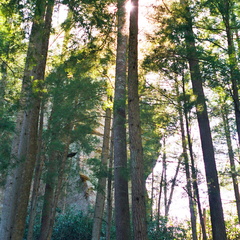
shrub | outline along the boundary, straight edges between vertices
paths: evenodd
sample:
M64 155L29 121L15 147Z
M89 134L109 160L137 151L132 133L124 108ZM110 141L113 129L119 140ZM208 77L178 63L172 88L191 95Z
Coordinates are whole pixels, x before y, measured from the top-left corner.
M72 209L65 214L60 214L56 219L53 231L52 239L55 240L80 240L78 239L85 240L91 240L92 226L93 222L91 218L88 217L90 216L86 216L81 212L74 212Z

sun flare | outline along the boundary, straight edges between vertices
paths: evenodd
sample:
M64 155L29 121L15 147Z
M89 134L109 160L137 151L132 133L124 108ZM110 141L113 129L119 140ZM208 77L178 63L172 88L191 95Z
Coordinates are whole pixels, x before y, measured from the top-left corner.
M125 7L127 12L131 12L131 11L133 8L133 6L130 0L127 2Z

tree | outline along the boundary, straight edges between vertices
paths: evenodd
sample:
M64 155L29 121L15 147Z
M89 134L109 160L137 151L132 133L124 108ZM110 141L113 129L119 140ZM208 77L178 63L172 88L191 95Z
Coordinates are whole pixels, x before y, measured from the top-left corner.
M17 166L9 176L6 186L3 214L4 217L1 223L1 236L5 239L13 238L14 239L22 239L24 229L31 184L33 170L35 165L37 146L37 130L40 104L48 49L48 43L51 25L51 19L54 1L49 1L47 5L47 10L45 13L46 3L38 0L36 3L32 29L30 37L28 51L26 61L22 87L21 109L18 114L16 130L17 135L13 142L12 153L13 162L17 159Z
M133 226L134 240L143 240L147 239L146 211L145 196L146 192L145 189L143 153L141 134L140 111L139 105L138 86L138 6L138 0L132 0L131 2L133 7L130 16L129 48L128 59L128 112L130 147L131 168L132 190L132 204Z
M104 129L103 142L101 158L101 173L99 173L99 178L97 188L97 192L95 205L94 218L92 233L92 240L99 240L101 235L102 222L103 218L105 200L106 196L106 188L107 178L106 176L108 172L107 169L108 162L109 156L110 133L111 131L111 109L107 107L106 112Z
M187 57L190 69L191 80L192 84L193 92L196 98L196 103L195 103L200 134L203 155L207 182L211 217L212 227L213 239L220 240L226 240L226 230L224 220L222 204L221 200L220 191L217 172L212 138L211 133L204 92L203 89L201 74L200 70L198 57L195 44L195 40L192 27L192 18L187 1L183 0L181 2L183 12L182 12L185 23L185 41L186 45Z
M127 31L126 6L127 1L123 0L119 0L118 3L117 19L118 23L117 48L116 65L115 87L114 100L113 125L113 131L114 161L114 189L115 213L116 235L116 239L121 240L126 240L131 238L130 225L129 203L128 188L127 154L126 137L126 80L127 58L127 40L128 36Z

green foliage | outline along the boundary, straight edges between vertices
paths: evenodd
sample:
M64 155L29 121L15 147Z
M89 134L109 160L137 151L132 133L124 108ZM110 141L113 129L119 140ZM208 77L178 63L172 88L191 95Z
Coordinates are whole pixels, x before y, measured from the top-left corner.
M50 239L57 240L91 240L91 237L93 220L90 216L86 215L85 215L80 211L69 210L65 213L58 213L57 217L56 218L53 230L52 238ZM34 229L34 233L33 240L35 240L39 239L40 227L41 227L40 220L38 217L36 223L35 221ZM24 237L24 239L26 239L27 233L27 229L26 229Z
M11 150L11 146L12 136L13 136L15 123L3 112L2 112L0 108L0 160L1 158L0 165L0 185L2 185L5 179L7 171L9 167L9 163Z
M91 151L91 142L96 142L91 134L96 126L98 122L98 109L101 105L101 98L103 91L103 81L95 80L94 71L94 55L89 56L83 51L74 55L54 69L52 73L47 77L46 82L48 91L46 95L47 99L52 103L51 108L51 115L49 119L49 129L45 133L45 137L50 140L46 141L49 142L57 141L59 145L67 136L70 136L72 142L78 142L82 151L89 152Z
M183 228L179 226L172 226L174 225L169 226L168 221L167 219L163 218L161 218L159 223L155 220L151 222L148 223L148 236L149 240L182 240L186 240L186 230Z
M85 240L91 240L92 225L93 223L92 218L88 217L90 216L86 216L81 212L76 212L72 210L71 210L64 214L59 214L56 219L55 225L53 231L52 239L57 240L65 240L69 239L74 240L80 240L78 239Z

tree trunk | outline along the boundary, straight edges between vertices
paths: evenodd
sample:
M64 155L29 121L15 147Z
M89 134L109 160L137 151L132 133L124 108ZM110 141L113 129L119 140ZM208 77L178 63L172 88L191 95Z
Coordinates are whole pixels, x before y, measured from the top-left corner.
M111 239L111 235L112 217L112 208L113 210L112 203L112 189L113 171L113 147L114 149L113 143L114 139L113 132L112 133L110 147L110 156L108 170L107 188L107 196L106 213L106 240L110 240Z
M223 121L224 126L224 130L226 138L228 150L229 160L230 160L231 174L232 179L233 183L234 190L236 202L236 206L237 210L239 224L240 222L240 198L239 187L237 177L237 173L234 158L234 152L232 147L232 143L230 129L229 123L227 110L227 106L223 103L223 104L221 107L221 113Z
M62 156L61 157L61 162L60 166L58 170L58 179L56 188L54 192L53 202L51 216L50 214L50 219L47 236L46 240L51 240L52 233L56 215L56 211L58 203L58 201L62 191L63 183L64 178L65 174L68 151L69 151L70 140L70 136L65 137L67 138L65 142L65 149ZM70 127L69 129L71 129Z
M46 25L44 30L45 1L37 1L36 4L35 12L26 61L22 87L22 96L20 100L21 109L18 114L17 121L16 132L17 134L13 142L12 153L12 162L18 166L10 172L11 176L9 176L6 185L1 225L1 236L5 239L21 239L23 234L24 229L30 190L32 175L36 158L37 144L37 131L39 110L39 106L41 90L41 83L38 89L34 89L32 84L34 80L43 80L44 76L47 55L48 47L48 42L50 30L50 26Z
M211 133L204 92L203 91L202 79L200 71L199 62L196 49L194 36L192 26L192 19L187 1L181 0L182 5L184 10L183 14L185 19L187 23L185 33L185 37L187 52L188 64L189 62L193 93L196 97L196 105L197 117L200 133L201 142L202 146L203 156L205 167L206 177L208 186L208 190L210 209L213 236L213 240L226 240L226 230L224 220L222 204L220 193L220 190L216 165L214 153L213 143Z
M127 163L126 130L126 81L127 59L127 41L128 35L126 17L126 11L125 7L127 2L126 0L118 0L118 26L117 47L116 68L116 72L114 106L113 122L114 150L114 184L115 192L114 190L115 212L116 236L116 240L127 240L131 239L130 222L129 202L128 189L128 178Z
M44 114L44 110L43 103L41 109L39 128L38 141L38 149L37 164L36 164L34 180L32 193L30 209L29 220L28 229L28 233L27 240L32 240L33 236L34 224L36 213L37 207L37 203L39 191L40 183L42 172L43 167L44 163L44 158L42 154L42 136L43 126Z
M177 176L179 172L181 161L181 157L179 157L177 166L174 177L173 178L171 181L172 182L170 192L169 197L166 204L165 213L165 217L167 217L169 213L170 207L172 202L173 194L176 183Z
M189 124L188 115L188 111L186 107L185 86L184 76L183 75L182 87L183 85L184 107L184 113L187 137L189 152L190 157L191 161L191 167L192 179L194 194L195 197L197 202L198 211L200 222L201 227L202 231L202 236L203 240L207 240L206 227L204 220L204 217L202 212L201 203L200 199L198 186L197 181L197 173L196 173L194 157L193 151L191 138Z
M232 90L231 95L232 95L235 112L236 126L237 127L238 139L239 145L240 143L240 105L238 89L239 77L239 72L238 63L236 55L236 52L233 39L233 35L232 30L230 24L230 17L231 11L230 2L229 0L225 0L223 5L219 6L219 11L221 12L225 26L227 36L228 50L228 55L230 67L230 76L232 84Z
M186 184L187 192L189 200L190 218L191 222L192 234L192 240L197 240L197 230L196 213L194 201L194 195L192 189L192 177L190 173L189 158L188 159L187 148L187 144L184 126L183 113L182 105L179 99L178 102L178 107L180 122L181 134L182 142L182 146L183 152L182 154L184 162L185 167L186 179ZM178 100L179 98L179 89L177 81L176 83L177 85L176 89Z
M130 149L131 167L132 189L132 206L133 226L134 240L146 240L147 238L146 208L145 199L145 185L143 165L143 152L141 135L140 112L139 102L138 87L138 6L138 0L132 0L131 2L133 7L130 16L130 34L129 38L128 73L128 105L129 127Z
M47 172L45 190L42 212L41 227L39 240L47 240L47 238L49 230L50 222L52 214L53 209L54 193L56 186L57 170L57 166L58 164L57 159L59 162L59 157L56 151L52 150L52 152L50 155L49 160L47 164Z
M26 159L21 177L21 181L15 214L14 224L12 238L13 240L22 239L24 232L25 224L27 213L27 209L29 198L32 179L34 169L36 160L37 152L37 145L39 113L40 109L41 97L45 72L46 63L48 50L48 46L50 34L54 0L49 0L47 6L46 15L45 17L43 31L41 36L42 40L39 45L36 43L35 47L39 48L39 52L37 56L38 57L39 65L37 65L36 71L33 76L35 80L39 82L36 90L32 84L29 97L30 102L34 102L30 106L30 108L28 112L29 116L25 118L28 123L29 130L27 150Z
M160 229L160 218L161 210L160 212L161 208L161 199L163 186L163 182L164 168L162 168L162 173L160 182L159 187L159 194L158 198L157 213L157 231L161 230Z
M105 176L101 176L98 181L98 186L96 199L94 215L94 219L92 233L92 240L99 240L101 235L102 222L103 218L104 209L106 194L106 187L107 177L106 179L107 171L107 167L109 156L109 145L110 141L111 121L111 109L107 107L106 112L105 123L104 130L103 143L101 160L102 166L102 174Z

